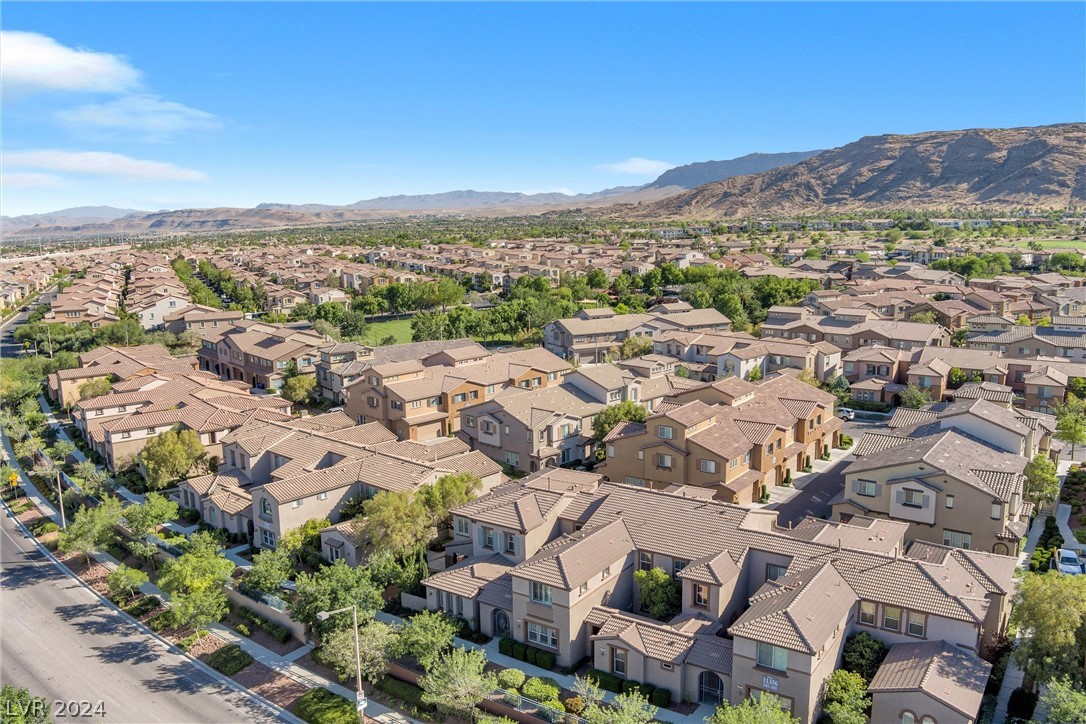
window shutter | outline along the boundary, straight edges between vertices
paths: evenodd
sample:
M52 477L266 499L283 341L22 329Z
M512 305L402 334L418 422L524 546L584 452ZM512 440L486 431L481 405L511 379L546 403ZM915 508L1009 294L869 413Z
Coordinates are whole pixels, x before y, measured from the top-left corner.
M478 534L479 542L480 546L485 546L486 541L485 536L485 532L481 525L478 529Z
M904 504L905 500L905 495L904 490L897 491L896 500L898 504Z
M853 483L852 488L854 493L859 494L860 492L860 484L858 480L854 480Z
M926 494L922 496L922 506L925 508L929 507L930 501L930 495Z
M881 496L881 484L876 483L874 487L874 493L875 497L877 497Z

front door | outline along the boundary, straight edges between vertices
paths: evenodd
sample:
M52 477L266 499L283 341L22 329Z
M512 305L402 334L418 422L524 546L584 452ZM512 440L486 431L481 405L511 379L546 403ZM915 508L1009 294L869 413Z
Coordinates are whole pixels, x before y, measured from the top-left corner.
M699 674L699 702L708 703L718 705L723 703L724 697L723 683L720 677L715 673L708 671L704 671Z
M494 609L492 616L492 635L496 637L502 637L508 634L510 626L509 618L507 613L500 609Z

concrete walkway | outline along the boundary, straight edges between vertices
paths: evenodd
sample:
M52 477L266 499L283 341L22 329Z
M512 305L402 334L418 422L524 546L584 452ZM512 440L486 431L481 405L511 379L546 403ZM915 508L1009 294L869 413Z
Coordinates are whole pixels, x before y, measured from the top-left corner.
M834 448L828 461L818 459L812 460L812 472L808 473L800 472L794 474L790 486L777 485L769 488L770 498L767 504L756 503L752 507L757 508L762 507L774 509L798 495L803 489L815 481L821 473L833 468L838 463L851 454L851 449L838 449Z

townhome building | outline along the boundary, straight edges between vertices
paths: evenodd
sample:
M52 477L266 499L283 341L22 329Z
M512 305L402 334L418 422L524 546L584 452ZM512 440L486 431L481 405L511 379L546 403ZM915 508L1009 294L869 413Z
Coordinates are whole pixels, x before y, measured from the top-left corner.
M222 457L221 440L223 436L250 420L287 420L290 416L290 403L278 397L259 397L251 395L248 386L237 382L225 382L210 374L190 370L180 373L152 372L115 382L109 393L78 401L72 411L72 418L83 437L105 461L108 468L115 470L134 459L147 443L162 433L172 429L188 429L197 432L211 465L215 466Z
M332 341L328 337L313 330L309 323L275 324L242 319L225 328L205 330L202 336L202 345L198 353L200 369L219 375L222 379L243 381L258 389L275 389L282 385L285 373L292 367L300 374L315 375L316 363L319 358L318 350Z
M610 480L659 489L680 484L705 489L714 498L740 504L756 503L770 487L781 484L839 443L841 421L833 415L834 396L786 375L776 375L756 385L734 377L673 393L644 423L622 422L604 439L605 459L598 468Z
M167 313L162 319L165 330L174 334L181 334L185 332L191 332L202 336L204 331L224 328L245 318L245 313L239 310L226 310L202 305L188 304L181 308Z
M802 723L818 720L825 681L838 666L846 637L864 630L888 645L891 652L873 695L875 711L894 711L890 720L900 720L902 705L919 720L950 708L960 715L947 721L974 721L990 668L981 658L1005 631L1014 585L1015 558L927 543L906 544L907 523L856 516L847 523L806 518L793 528L778 527L774 511L750 510L708 498L681 485L665 491L602 481L598 474L542 470L454 510L456 564L426 579L426 608L460 614L481 631L554 653L558 666L572 666L587 656L593 667L623 679L669 689L673 698L718 705L772 692ZM681 606L670 620L654 620L642 611L634 571L663 569L681 588ZM945 674L944 659L964 675L930 682L894 676L906 660Z
M487 401L509 388L528 390L546 388L560 384L563 377L571 368L569 363L545 350L536 348L492 354L480 345L472 344L436 351L422 359L414 358L374 365L347 387L345 409L352 418L362 422L380 421L402 439L425 439L455 434L461 427L460 409Z
M199 510L205 522L248 537L256 546L273 548L284 533L314 518L340 522L340 511L345 502L359 496L370 498L382 491L413 491L448 474L471 473L481 479L484 494L502 481L500 466L455 438L423 442L399 441L379 423L359 425L339 411L317 416L290 420L253 420L223 437L223 459L216 473L180 482L178 496L182 505ZM224 502L239 512L232 513L214 498L225 492L230 495ZM362 551L353 551L354 564L364 564ZM352 544L362 542L352 536Z
M745 333L710 333L667 330L657 333L653 340L655 354L678 357L692 376L703 381L710 381L731 376L746 378L755 373L763 377L780 370L789 369L808 372L820 380L832 380L840 373L842 350L828 342L809 342L799 339L759 339Z
M613 348L619 348L626 339L643 339L650 343L655 333L667 329L689 331L726 331L730 326L730 320L714 309L662 309L654 313L618 315L610 308L580 310L573 318L555 321L545 326L543 332L543 347L560 357L582 363L600 363L613 355Z
M1007 330L985 332L967 337L966 343L971 349L996 350L1008 358L1025 359L1036 357L1051 357L1086 364L1086 334L1073 330L1058 330L1052 327L1015 326Z
M55 404L67 409L73 407L80 399L79 387L87 382L104 381L115 383L155 373L172 374L189 374L198 367L194 356L173 357L163 345L154 344L129 347L102 346L80 354L78 358L78 367L60 370L48 376L46 390L49 397Z

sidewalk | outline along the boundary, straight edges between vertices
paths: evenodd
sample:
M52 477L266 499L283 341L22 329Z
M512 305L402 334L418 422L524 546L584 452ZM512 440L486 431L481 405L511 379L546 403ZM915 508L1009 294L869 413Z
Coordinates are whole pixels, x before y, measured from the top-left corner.
M851 455L852 449L842 449L832 448L830 460L826 461L819 459L812 460L812 472L808 473L800 472L794 474L791 486L775 485L769 489L770 497L768 502L764 504L756 503L751 507L757 508L761 507L773 509L788 502L818 478L820 474L834 467L844 459Z

